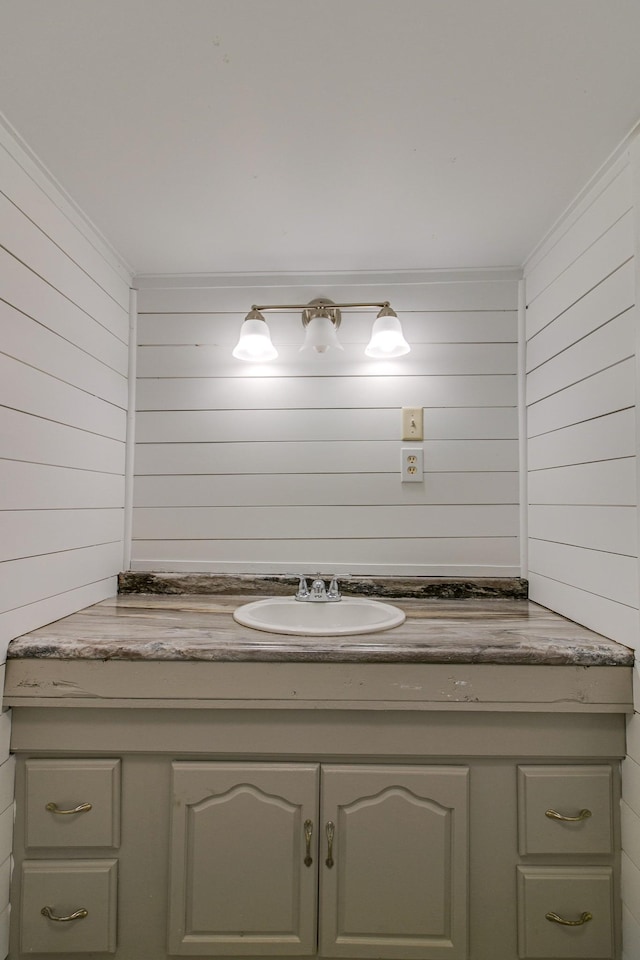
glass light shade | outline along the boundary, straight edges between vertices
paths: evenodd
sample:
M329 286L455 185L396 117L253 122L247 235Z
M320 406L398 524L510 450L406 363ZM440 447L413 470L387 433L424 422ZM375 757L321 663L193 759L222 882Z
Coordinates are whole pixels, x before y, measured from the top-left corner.
M410 347L404 338L400 322L394 311L388 307L382 307L373 325L371 338L365 350L366 355L373 358L388 359L398 357L410 352Z
M331 319L327 316L318 315L312 318L307 325L304 343L300 350L303 351L312 349L319 353L324 353L330 348L344 350L337 337L336 329Z
M274 359L279 355L272 343L268 327L260 312L253 310L246 318L242 325L238 342L231 354L237 359L253 362L262 362Z

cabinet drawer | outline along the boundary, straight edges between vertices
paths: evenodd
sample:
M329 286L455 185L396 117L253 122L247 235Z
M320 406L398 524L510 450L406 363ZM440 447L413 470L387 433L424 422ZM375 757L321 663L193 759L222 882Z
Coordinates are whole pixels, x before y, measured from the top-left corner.
M552 854L610 854L613 849L612 806L612 769L606 765L546 766L532 765L518 767L518 801L519 851L521 855Z
M92 760L27 760L25 764L26 792L25 810L27 847L118 847L120 840L120 761L116 759Z
M605 867L518 867L518 928L519 956L526 960L613 960L615 953L613 930L613 882L612 869ZM567 923L551 919L551 914Z
M47 953L70 954L84 952L114 953L116 948L116 904L117 860L24 861L22 868L22 895L20 915L20 948L22 953ZM43 909L50 911L52 917L67 918L80 913L75 919L54 919L44 915Z

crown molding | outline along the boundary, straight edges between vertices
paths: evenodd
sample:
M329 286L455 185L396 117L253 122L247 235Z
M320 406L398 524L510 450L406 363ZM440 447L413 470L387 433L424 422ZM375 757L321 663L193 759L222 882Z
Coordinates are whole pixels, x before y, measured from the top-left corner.
M551 226L525 259L523 263L523 273L527 275L580 217L585 211L629 162L629 153L632 146L640 137L640 121L634 126L600 166Z
M134 272L132 268L73 199L61 184L25 141L4 115L0 112L0 145L18 165L22 170L72 224L113 269L130 285Z

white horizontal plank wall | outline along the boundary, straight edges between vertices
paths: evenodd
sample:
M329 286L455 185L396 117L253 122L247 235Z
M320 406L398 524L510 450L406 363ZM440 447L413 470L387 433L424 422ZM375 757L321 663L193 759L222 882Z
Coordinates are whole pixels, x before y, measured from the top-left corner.
M638 373L638 206L637 144L623 149L525 265L527 350L526 377L529 489L529 578L531 599L631 647L639 649L637 421ZM640 718L636 712L629 724L628 755L624 762L622 816L623 940L624 960L640 957Z
M628 153L621 157L525 267L527 354L526 394L527 400L529 488L529 574L531 598L622 642L638 645L638 574L636 458L636 370L635 249L632 171Z
M308 572L421 575L519 575L517 368L517 271L479 271L472 274L335 276L307 278L138 278L137 412L132 567L140 570L239 572ZM230 356L243 319L253 303L306 303L320 295L337 302L390 301L400 317L412 353L393 361L373 361L363 354L377 310L344 310L339 335L345 352L299 353L304 336L300 312L268 312L267 319L279 357L269 365L246 364ZM424 407L424 463L424 482L400 482L401 441L401 407Z
M4 662L7 646L13 637L116 593L116 576L122 565L124 517L124 473L126 429L130 276L99 238L3 129L0 133L0 383L0 565L0 662Z
M123 556L125 431L126 427L130 276L97 235L5 129L0 129L0 680L4 675L7 646L13 638L115 593ZM7 953L13 814L13 758L9 757L10 713L0 713L0 957Z

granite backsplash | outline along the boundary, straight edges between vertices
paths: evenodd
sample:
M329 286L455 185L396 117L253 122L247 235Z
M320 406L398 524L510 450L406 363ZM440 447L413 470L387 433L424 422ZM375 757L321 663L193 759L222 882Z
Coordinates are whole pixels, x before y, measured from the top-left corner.
M521 578L500 578L374 577L352 576L338 579L344 596L366 596L384 598L435 599L480 599L501 598L528 599L528 581ZM197 595L290 595L296 592L298 577L283 575L234 575L198 573L175 573L126 571L120 574L118 580L119 594ZM328 581L332 574L318 574ZM308 579L315 575L309 574Z

